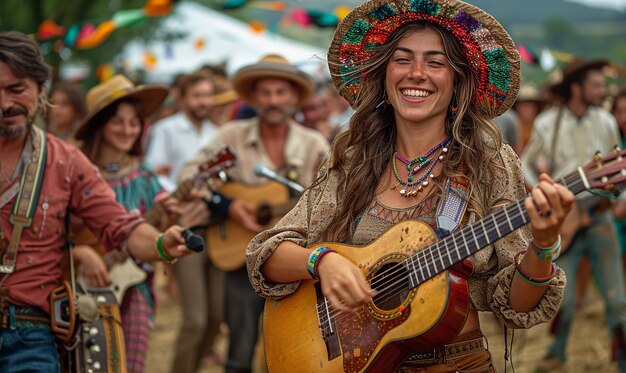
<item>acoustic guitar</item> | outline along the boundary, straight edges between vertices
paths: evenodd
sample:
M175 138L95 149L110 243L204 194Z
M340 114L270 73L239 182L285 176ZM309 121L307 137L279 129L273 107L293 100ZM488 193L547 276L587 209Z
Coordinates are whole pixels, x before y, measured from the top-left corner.
M392 372L408 357L418 352L426 352L451 341L461 330L468 312L467 278L471 272L470 263L466 258L529 222L522 198L440 240L430 226L422 222L409 220L396 224L374 242L362 247L333 243L321 244L334 249L361 269L371 286L377 293L373 300L352 313L344 313L334 309L322 294L319 281L303 280L296 292L282 299L266 301L264 317L264 339L268 372ZM622 158L626 152L619 152L593 162L558 180L575 194L591 188L610 188L614 185L626 181L626 160Z
M230 198L238 198L256 205L255 214L257 223L261 225L267 229L271 227L294 206L297 201L290 198L288 187L273 180L265 184L252 186L234 182L226 182L219 192ZM209 258L217 268L226 271L233 271L245 265L245 252L249 242L257 234L229 219L224 219L208 227L205 241Z
M146 278L146 273L136 264L134 260L121 250L113 250L101 255L108 270L111 283L108 288L113 292L119 304L121 304L127 289L132 286L142 283ZM199 171L196 176L180 183L177 188L168 198L173 198L184 201L194 187L200 187L221 172L235 165L236 157L228 146L224 146L206 161L198 166ZM74 240L76 244L84 244L92 246L100 253L104 251L91 231L83 225L74 233ZM157 201L152 206L150 210L144 215L144 219L151 225L156 226L167 213L163 205L163 201ZM86 279L79 273L77 280L84 289L88 289Z

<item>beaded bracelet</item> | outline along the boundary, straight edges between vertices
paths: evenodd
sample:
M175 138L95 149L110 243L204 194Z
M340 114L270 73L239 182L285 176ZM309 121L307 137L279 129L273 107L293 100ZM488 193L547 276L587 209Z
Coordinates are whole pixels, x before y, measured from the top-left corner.
M537 244L533 241L530 242L530 245L539 258L546 261L553 261L557 259L560 254L561 244L561 237L559 234L557 241L553 246L549 247L544 247Z
M162 233L158 235L156 245L157 251L160 258L166 262L170 264L173 264L177 262L177 258L171 258L166 252L164 248L162 243L164 235L163 233Z
M318 268L318 264L323 255L333 252L337 252L333 249L329 248L325 246L322 246L314 250L313 250L309 256L308 262L307 269L309 273L314 280L318 280L319 278L317 270Z
M544 286L549 284L552 279L557 275L557 268L555 264L551 262L551 270L550 274L546 277L535 277L531 276L524 272L521 266L521 263L525 253L526 253L526 250L520 252L515 256L514 260L516 271L525 282L533 286Z

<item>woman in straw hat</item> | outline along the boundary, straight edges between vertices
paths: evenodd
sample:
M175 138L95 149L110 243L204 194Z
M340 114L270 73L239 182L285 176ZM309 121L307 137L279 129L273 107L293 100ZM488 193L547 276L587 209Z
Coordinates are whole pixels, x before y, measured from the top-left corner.
M430 257L415 256L399 265L421 283L468 255L472 269L468 281L468 298L462 304L467 307L455 330L433 344L421 343L446 334L446 327L425 328L426 338L411 348L409 343L391 351L405 353L399 356L367 360L374 365L387 361L384 370L400 364L400 371L452 372L457 371L492 372L491 354L483 347L477 311L494 311L510 328L527 328L549 320L556 313L566 283L563 273L550 260L559 253L559 229L575 198L571 192L545 175L522 204L515 204L515 218L503 219L502 207L526 196L519 160L509 145L503 145L492 119L512 106L519 88L520 62L513 41L499 23L484 11L458 0L371 0L357 7L339 24L327 55L335 86L356 110L346 131L338 135L317 182L303 195L293 210L275 227L258 235L249 245L247 259L250 278L258 293L276 300L296 292L306 279L320 280L321 290L330 305L318 304L331 318L319 317L318 328L301 341L291 338L283 350L294 348L320 333L319 327L334 327L325 335L330 351L336 328L352 324L360 338L341 338L344 364L360 364L368 339L359 322L381 306L390 289L397 291L401 285L385 287L384 272L376 272L370 284L363 272L374 262L358 262L360 254L355 249L353 258L346 258L347 249L337 249L340 244L320 244L331 241L367 246L385 232L387 252L412 252L416 247L403 248L402 243L414 228L398 231L396 226L409 227L404 220L420 220L443 235L495 212L479 230L455 235L437 245L422 250ZM271 312L281 309L288 299L266 306L266 347L280 342L268 323ZM420 309L404 303L391 309L390 318ZM301 314L298 325L305 329L307 318ZM272 363L271 348L266 348L271 371ZM406 245L427 241L423 236ZM467 255L460 255L458 244L466 249ZM321 364L334 364L325 357ZM450 342L457 348L443 348ZM431 243L437 238L429 231Z
M167 96L167 89L160 87L137 87L122 75L117 75L91 89L87 95L88 114L76 134L77 139L83 142L82 150L99 169L105 179L115 192L117 200L129 211L143 214L149 209L163 190L152 170L142 163L141 139L145 124L145 118L155 111ZM149 275L146 281L127 290L121 305L122 324L124 332L128 372L143 372L149 334L155 311L154 296L152 285L153 267L146 263L136 262ZM74 251L74 257L81 266L83 273L90 287L105 287L111 282L104 262L98 253L88 245L78 245ZM175 199L168 199L164 201L165 211L171 214L160 221L161 227L173 224L172 216L178 213L180 207Z

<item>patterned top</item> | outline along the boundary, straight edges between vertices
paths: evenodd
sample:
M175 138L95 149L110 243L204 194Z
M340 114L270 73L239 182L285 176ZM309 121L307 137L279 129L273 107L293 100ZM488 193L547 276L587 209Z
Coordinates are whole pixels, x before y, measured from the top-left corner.
M145 214L152 206L155 199L159 193L164 191L157 177L151 169L144 163L137 163L130 172L122 176L105 174L104 177L108 184L114 191L116 195L116 200L126 208L129 212L134 213Z
M528 328L540 323L549 321L555 315L559 308L566 282L564 273L559 268L557 276L552 279L546 292L534 310L527 312L518 312L512 309L508 301L512 280L515 270L513 259L515 254L527 248L531 236L529 227L525 226L493 244L486 247L469 258L473 265L474 271L468 280L470 307L480 311L491 311L502 318L510 328ZM317 187L306 191L295 207L273 228L257 235L250 243L247 250L247 263L250 280L257 293L268 298L279 299L294 292L299 287L299 281L288 283L274 283L266 280L259 269L282 241L287 240L304 247L311 246L322 241L323 235L343 200L344 187L338 189L338 175L332 171L326 181ZM509 145L503 145L500 152L504 162L504 168L495 171L494 179L490 181L494 186L492 195L487 196L492 211L526 196L520 161ZM377 227L366 227L367 221L361 221L353 241L360 240L359 244L364 244L372 241L385 231L386 224L381 224ZM434 207L422 209L421 218L434 220ZM477 220L476 214L469 210L465 215L462 225L471 223Z

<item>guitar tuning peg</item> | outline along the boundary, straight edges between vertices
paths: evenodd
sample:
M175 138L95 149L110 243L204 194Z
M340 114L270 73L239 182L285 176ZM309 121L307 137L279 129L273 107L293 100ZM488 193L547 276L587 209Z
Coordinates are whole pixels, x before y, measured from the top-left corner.
M602 153L600 151L596 151L593 157L594 161L601 161L602 157Z
M621 150L620 146L616 144L616 146L615 144L612 151L615 153L620 153L621 151Z

